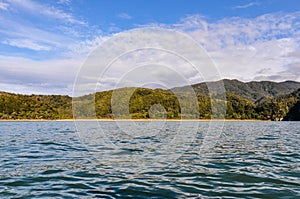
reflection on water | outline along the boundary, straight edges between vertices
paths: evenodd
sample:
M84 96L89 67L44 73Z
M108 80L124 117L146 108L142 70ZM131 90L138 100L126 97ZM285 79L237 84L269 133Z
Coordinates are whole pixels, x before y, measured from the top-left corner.
M226 122L220 138L216 140L214 147L204 152L200 150L203 141L205 130L210 125L206 122L197 122L199 129L196 134L189 134L188 124L180 132L179 136L174 142L174 138L178 135L179 122L168 122L157 126L158 130L151 134L146 122L139 123L139 132L122 131L114 122L100 122L103 132L102 136L92 136L95 140L83 143L87 137L78 136L73 122L0 122L0 198L38 198L43 197L54 198L59 197L82 198L125 198L129 197L140 198L184 198L188 197L195 198L300 198L300 123L294 122Z

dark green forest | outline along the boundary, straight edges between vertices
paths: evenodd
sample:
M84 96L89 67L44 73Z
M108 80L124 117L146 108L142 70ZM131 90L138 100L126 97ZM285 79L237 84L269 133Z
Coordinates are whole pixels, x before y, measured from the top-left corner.
M187 87L178 87L170 90L141 88L124 88L112 91L105 91L79 97L73 99L69 96L55 95L25 95L0 92L0 119L14 120L23 119L69 119L73 118L73 111L77 118L99 118L114 119L119 118L136 119L159 118L177 119L181 118L190 119L207 119L216 118L237 119L245 120L246 119L269 120L275 121L284 120L300 120L300 83L291 81L277 83L268 81L246 83L236 80L230 80L224 79L223 82L226 89L226 98L219 97L208 92L207 84L203 83L191 85L195 92L196 101L191 99ZM113 93L119 93L117 102L112 101L112 97ZM128 106L122 96L127 96L130 94ZM210 82L209 84L213 86L221 83L220 82ZM122 113L125 107L129 114ZM73 109L71 104L74 103ZM223 110L226 109L226 114Z
M68 96L52 95L28 95L12 94L8 93L0 92L0 118L3 119L66 119L73 118L72 113L72 98Z

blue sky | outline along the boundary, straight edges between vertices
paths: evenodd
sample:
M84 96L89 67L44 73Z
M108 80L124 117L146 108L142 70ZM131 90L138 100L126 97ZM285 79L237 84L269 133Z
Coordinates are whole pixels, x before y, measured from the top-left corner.
M203 47L215 62L223 78L236 78L244 81L259 80L269 80L276 81L293 80L300 81L300 4L298 0L264 0L260 1L244 0L232 0L228 1L214 0L207 1L203 0L176 0L153 0L149 1L129 0L50 0L46 1L24 0L0 0L0 90L19 93L64 94L71 95L73 83L78 70L90 52L103 42L117 33L139 27L161 27L183 32L189 35ZM108 84L106 89L110 89Z

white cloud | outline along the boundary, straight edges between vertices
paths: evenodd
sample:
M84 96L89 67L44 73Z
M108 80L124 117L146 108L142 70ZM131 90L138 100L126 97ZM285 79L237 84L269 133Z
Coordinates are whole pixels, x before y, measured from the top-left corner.
M57 19L70 23L75 24L84 25L88 24L85 21L79 20L74 17L74 16L59 9L52 6L46 5L29 0L11 0L11 4L13 5L29 12L32 14L37 15L42 15L50 18Z
M232 78L247 81L255 80L264 78L270 80L278 81L291 80L300 80L295 74L300 74L295 72L298 68L293 67L294 74L287 72L291 67L300 62L300 53L294 53L299 52L300 44L300 23L298 22L300 17L300 12L292 13L279 13L267 14L253 18L242 18L238 17L226 18L216 22L210 23L202 15L191 15L182 19L179 23L173 24L151 24L151 26L173 29L188 34L206 50L218 67L220 72L224 78Z
M1 43L5 42L7 44L15 46L24 47L26 46L34 50L42 50L40 49L47 50L54 49L59 50L66 49L70 45L76 44L76 38L72 37L72 35L65 35L60 32L54 32L40 28L34 26L25 22L22 23L18 21L15 21L11 19L7 19L0 16L0 35L1 33L3 38ZM18 44L19 41L22 44Z
M47 60L32 60L28 58L0 56L0 85L2 85L1 90L7 91L11 91L19 93L44 93L50 91L48 94L67 94L71 95L74 81L78 70L83 62L82 58ZM9 89L14 88L13 91Z
M240 5L232 7L232 9L243 9L251 7L260 5L260 3L258 2L252 2L247 4L241 5Z
M104 90L127 86L160 85L164 87L171 88L174 86L181 86L206 80L218 77L218 73L209 61L202 50L193 41L188 39L180 33L175 34L165 30L153 29L142 29L127 32L120 34L104 43L102 48L98 49L93 53L84 66L83 70L80 74L79 84L81 93L83 92L82 88L89 89L84 91L89 94L94 89L89 85L95 85L99 80L101 86L99 89ZM196 69L200 67L202 75ZM81 86L87 84L88 86Z
M300 45L300 25L297 19L300 19L300 12L286 14L278 13L262 15L256 18L250 19L236 17L223 19L214 23L209 23L201 16L190 16L182 20L181 23L172 25L164 24L158 24L158 26L167 27L187 33L204 47L217 65L224 78L235 78L246 81L254 80L264 76L266 78L277 75L275 81L292 80L297 80L296 76L290 73L285 73L281 76L281 72L287 70L288 66L299 61L300 55L292 56L293 52L299 51ZM266 71L263 73L256 73L259 71ZM267 68L271 70L262 70Z
M268 14L253 18L227 18L214 22L208 22L205 17L198 15L190 15L175 24L154 24L146 25L172 29L186 33L197 42L202 45L217 65L223 78L235 78L246 81L255 80L272 80L276 81L293 80L299 81L300 71L300 25L299 20L300 12L286 14L280 13ZM67 34L56 33L52 31L38 28L30 25L5 19L0 16L0 32L8 37L2 42L15 46L37 50L49 50L63 48L65 53L60 55L68 57L37 61L19 57L0 57L0 85L6 86L7 90L11 89L15 84L15 92L34 92L41 91L52 93L72 93L72 87L77 71L87 55L111 36L102 33L95 35L93 39L85 39L81 41L74 36L72 37ZM122 76L132 65L143 62L133 56L114 63L117 70L111 70L103 79L104 89L111 89ZM194 72L180 62L174 62L174 70L181 71L184 76L189 79L192 84L204 79L211 80L215 77L205 77L201 79L197 76L193 76ZM153 51L141 57L147 57L144 61L166 64L171 60L166 56L153 56ZM153 73L157 78L166 77L166 70L161 68ZM72 27L64 26L69 33L73 31ZM172 83L177 81L175 77L168 77ZM147 71L143 71L140 77L148 75ZM165 39L163 34L160 39Z
M128 15L130 14L125 13L121 13L117 15L119 18L126 19L132 19L132 16Z
M94 35L95 40L85 39L91 37L91 32L95 34L99 34L100 30L94 31L94 27L87 27L86 23L71 14L52 6L48 7L48 5L36 1L26 0L11 0L10 3L11 12L8 12L4 15L0 15L0 35L1 39L0 46L8 45L20 48L21 49L11 52L0 54L0 78L1 90L11 91L21 93L41 93L72 94L73 83L78 69L82 63L86 55L90 52L93 47L101 42L101 37ZM27 51L23 49L29 49L34 51ZM26 20L30 19L34 18L34 20Z
M57 3L59 4L70 5L71 4L71 0L59 0Z
M1 39L0 43L17 47L30 49L36 51L47 51L49 52L48 56L55 56L59 55L62 56L70 54L70 49L74 49L80 43L90 37L92 34L99 33L99 31L95 31L93 27L86 27L86 23L76 18L70 14L62 11L52 6L48 8L47 5L41 4L41 3L28 0L20 1L22 0L10 0L10 6L12 7L12 11L4 15L0 15L0 33ZM28 18L35 17L34 21L25 19ZM39 18L35 16L39 14Z
M1 43L13 46L20 48L25 48L38 51L48 51L52 49L50 46L44 45L39 44L31 40L25 39L14 39L10 40L6 40Z
M105 41L111 37L109 36L101 36L101 35L91 39L90 39L76 43L77 44L71 45L69 47L69 55L79 57L77 56L83 57L81 56L86 56L99 46L101 44Z
M285 75L280 76L280 72L286 70L287 65L294 63L297 60L287 56L289 52L293 51L296 46L295 41L286 39L282 39L270 41L258 42L249 46L241 45L243 46L235 46L227 47L219 51L211 52L211 55L218 67L223 76L229 78L235 78L246 81L255 80L259 79L262 80L264 79L258 77L266 76L279 75L274 81L295 80L295 77L292 75L289 76Z
M3 10L8 10L9 4L4 2L0 2L0 9Z

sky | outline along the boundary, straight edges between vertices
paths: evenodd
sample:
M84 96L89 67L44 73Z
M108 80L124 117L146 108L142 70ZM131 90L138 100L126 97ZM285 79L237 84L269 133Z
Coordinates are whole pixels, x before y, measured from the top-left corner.
M269 80L278 82L289 80L300 81L300 0L229 0L223 1L217 0L125 0L4 0L0 0L0 91L27 94L62 94L71 95L78 72L90 54L99 46L119 33L133 29L149 27L157 27L181 32L188 35L204 49L214 62L220 73L220 78L238 79L242 81L258 81ZM110 84L106 84L101 90L111 89ZM155 71L155 66L150 69Z

